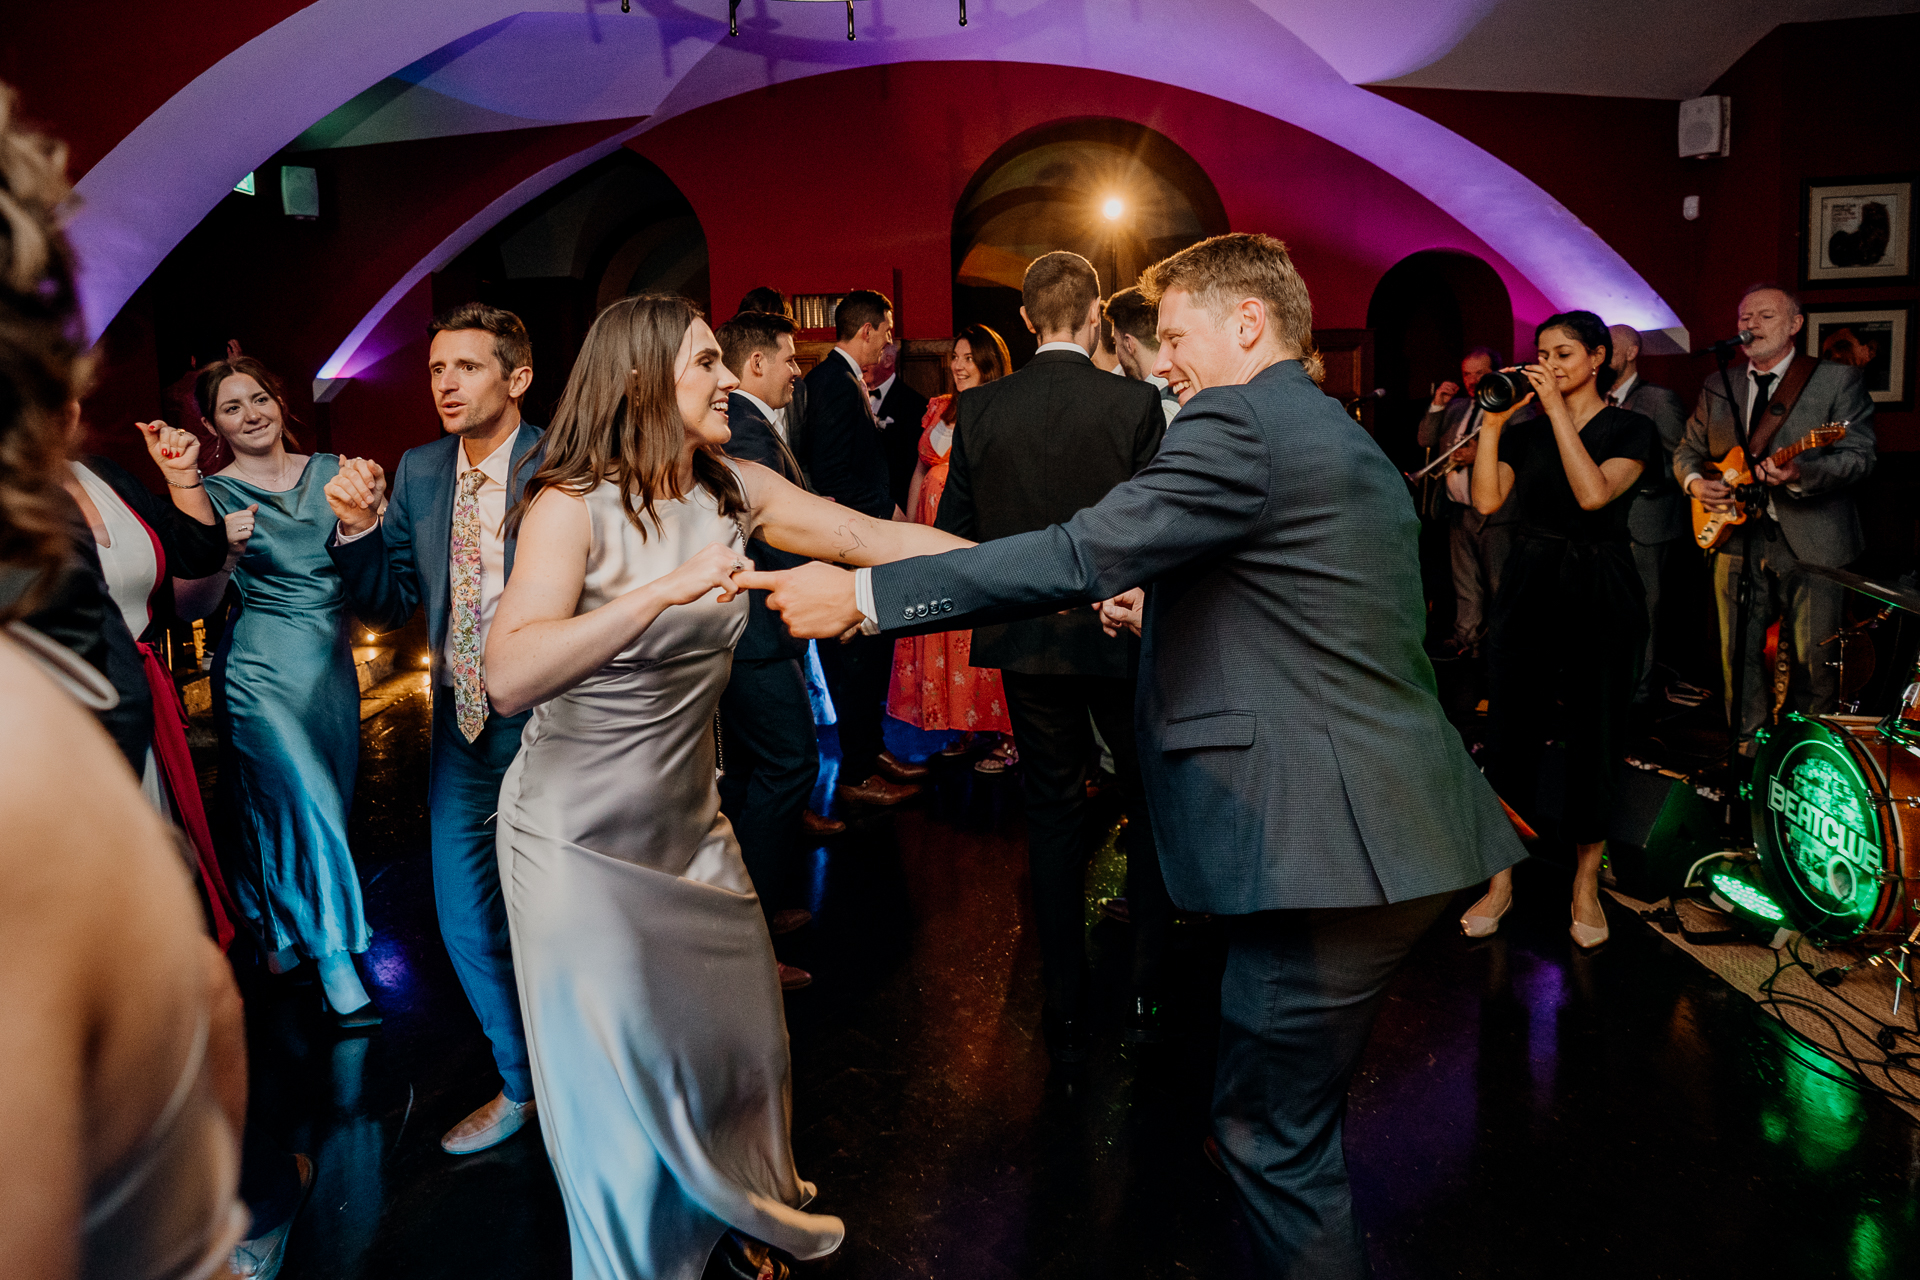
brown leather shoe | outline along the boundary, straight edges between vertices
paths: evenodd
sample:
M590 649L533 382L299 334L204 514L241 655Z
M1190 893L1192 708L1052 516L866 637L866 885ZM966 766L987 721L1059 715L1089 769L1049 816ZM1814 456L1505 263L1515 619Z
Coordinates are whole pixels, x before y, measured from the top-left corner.
M840 820L819 815L809 810L804 810L800 824L804 832L817 836L829 836L843 833L846 829L846 823Z
M922 781L929 775L930 771L927 765L901 761L890 753L883 751L877 758L876 763L878 768L896 782L909 783L917 783Z
M775 912L769 922L769 931L772 936L779 936L793 932L810 923L813 917L811 912L804 909L792 908Z
M777 961L778 974L783 993L801 989L811 984L812 976L807 971Z
M920 786L892 782L876 773L858 786L839 786L836 791L838 798L844 801L879 806L890 806L901 802L919 793Z

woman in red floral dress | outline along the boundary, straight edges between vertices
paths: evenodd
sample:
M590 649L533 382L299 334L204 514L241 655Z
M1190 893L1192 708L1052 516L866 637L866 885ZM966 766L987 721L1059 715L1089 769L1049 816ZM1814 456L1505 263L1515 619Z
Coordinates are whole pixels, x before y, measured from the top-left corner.
M891 716L924 730L963 730L968 734L941 754L964 755L975 734L999 734L999 744L974 767L984 773L1000 773L1015 759L1000 671L970 665L971 631L961 630L901 639L897 641L887 709ZM949 366L955 391L936 398L929 404L918 449L919 458L909 492L907 512L913 522L933 525L947 477L959 392L1005 375L1011 363L1004 341L987 325L969 325L956 337Z

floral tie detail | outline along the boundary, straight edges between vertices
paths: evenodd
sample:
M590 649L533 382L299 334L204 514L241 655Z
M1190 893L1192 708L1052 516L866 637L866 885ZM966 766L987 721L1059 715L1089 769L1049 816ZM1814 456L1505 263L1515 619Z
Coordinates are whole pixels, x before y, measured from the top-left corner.
M478 493L487 476L477 466L461 475L454 508L451 535L452 671L457 725L468 743L475 740L484 726L488 711L478 638L482 575L481 528Z

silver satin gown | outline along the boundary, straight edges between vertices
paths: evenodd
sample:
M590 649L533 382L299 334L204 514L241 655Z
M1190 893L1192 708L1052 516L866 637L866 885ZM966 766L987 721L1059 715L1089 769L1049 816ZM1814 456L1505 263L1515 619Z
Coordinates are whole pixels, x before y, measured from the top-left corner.
M748 613L745 594L724 605L708 599L667 609L638 640L594 676L534 710L500 791L498 848L541 1128L567 1208L575 1280L696 1280L727 1226L809 1260L835 1251L845 1234L839 1218L800 1212L815 1190L799 1178L791 1154L789 1048L775 959L759 904L715 788L714 717ZM586 496L592 530L585 585L575 616L670 572L714 541L744 550L743 530L702 489L686 500L655 503L665 528L642 537L624 515L616 487L603 482Z

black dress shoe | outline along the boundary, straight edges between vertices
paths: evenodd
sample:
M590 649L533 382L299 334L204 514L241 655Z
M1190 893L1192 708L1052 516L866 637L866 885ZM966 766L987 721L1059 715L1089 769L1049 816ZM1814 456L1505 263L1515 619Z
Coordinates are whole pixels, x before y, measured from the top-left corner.
M1158 1004L1143 995L1135 998L1126 1016L1122 1037L1122 1042L1131 1045L1156 1045L1164 1042L1165 1035Z
M895 782L904 783L919 783L924 781L931 772L927 765L900 760L889 752L882 751L876 759L876 767Z
M383 1017L374 1002L370 1000L359 1008L346 1013L340 1013L332 1009L323 989L320 996L322 1018L336 1031L345 1035L368 1031L381 1025Z

